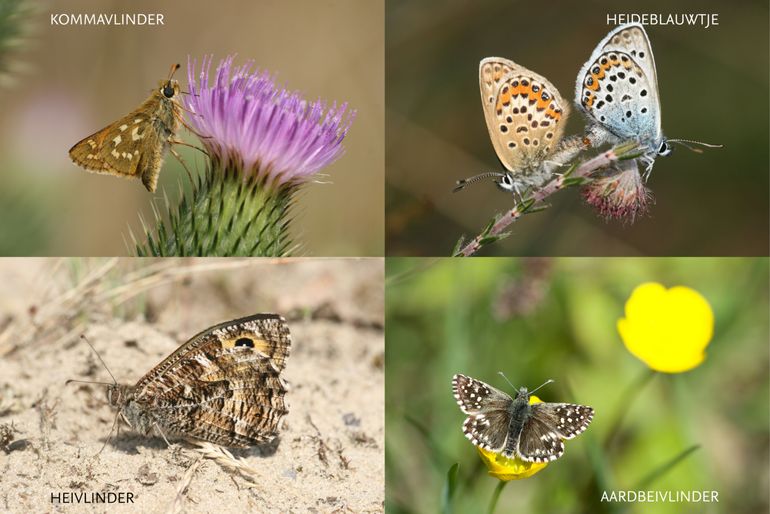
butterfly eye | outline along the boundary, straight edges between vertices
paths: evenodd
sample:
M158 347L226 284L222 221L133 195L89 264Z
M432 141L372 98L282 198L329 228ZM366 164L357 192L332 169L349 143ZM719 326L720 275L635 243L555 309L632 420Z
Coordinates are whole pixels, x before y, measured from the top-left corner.
M670 154L671 153L673 148L665 141L663 141L660 145L658 150L658 154L662 156L666 156Z
M168 84L162 88L162 92L164 96L168 98L172 98L173 97L175 93L173 87L172 88L170 84Z
M511 177L507 174L503 175L496 184L499 188L505 191L512 191L514 186Z

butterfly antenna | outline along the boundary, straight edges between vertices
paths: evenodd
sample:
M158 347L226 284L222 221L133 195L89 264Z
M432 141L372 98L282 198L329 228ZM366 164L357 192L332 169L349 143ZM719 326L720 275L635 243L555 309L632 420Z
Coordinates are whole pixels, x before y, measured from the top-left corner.
M698 145L709 148L721 148L724 146L720 144L711 144L693 140L677 139L668 139L667 142L677 143L692 151L696 153L702 153L702 150L700 148L696 148L689 145Z
M169 75L167 80L171 80L174 74L174 73L182 66L178 63L172 65L170 70Z
M506 382L516 391L518 390L507 378L502 371L498 371L498 374L503 377Z
M81 334L81 339L83 339L91 348L105 368L110 375L113 380L113 384L118 384L114 376L106 364L90 342L84 334ZM70 381L66 382L69 383Z
M453 188L453 192L456 192L471 184L488 178L499 177L504 176L504 173L496 172L487 172L466 179L458 180L454 189Z
M65 386L70 384L71 383L82 383L87 384L108 385L115 385L111 383L110 383L94 381L85 381L69 379L65 382Z
M533 390L528 392L531 394L548 384L552 383L555 381L552 379L548 379L548 380Z

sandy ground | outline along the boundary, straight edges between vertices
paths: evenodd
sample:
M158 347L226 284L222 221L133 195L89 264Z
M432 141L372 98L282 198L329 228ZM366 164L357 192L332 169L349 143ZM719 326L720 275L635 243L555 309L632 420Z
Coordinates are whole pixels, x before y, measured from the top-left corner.
M246 261L224 260L85 260L0 259L0 266L0 392L0 512L381 512L384 499L384 410L383 263L381 259L353 260ZM84 332L120 383L133 383L196 332L219 322L258 312L277 312L287 317L294 342L284 375L291 388L287 396L290 412L284 419L279 438L265 447L231 451L240 460L240 469L229 459L174 438L170 449L162 438L141 437L124 426L99 454L115 417L105 398L103 385L65 384L66 379L110 381L110 376L78 334ZM52 494L95 492L132 493L132 504L55 504Z

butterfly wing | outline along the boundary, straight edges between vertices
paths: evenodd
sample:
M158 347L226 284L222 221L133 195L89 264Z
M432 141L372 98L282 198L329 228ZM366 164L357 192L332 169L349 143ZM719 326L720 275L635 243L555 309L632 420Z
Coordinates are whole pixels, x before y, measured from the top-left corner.
M131 178L139 178L150 192L155 190L163 152L166 146L166 138L162 132L166 132L158 120L157 114L160 110L160 101L154 92L137 110L78 142L69 150L69 154L74 163L91 172ZM174 109L176 104L168 99Z
M485 117L489 134L498 157L508 170L519 175L527 175L536 171L541 163L554 149L561 137L568 114L568 107L555 87L543 77L507 59L492 57L481 60L479 74L480 88Z
M638 24L627 24L614 29L601 41L578 74L576 86L576 102L589 119L607 131L604 139L612 141L635 138L656 146L661 139L660 105L655 64L649 40L643 27Z
M473 444L489 451L499 451L504 448L507 441L511 417L511 405L513 401L509 395L483 382L461 374L455 374L452 380L452 385L454 396L463 413L468 415L463 424L463 433Z
M135 387L135 401L143 405L156 419L163 420L163 427L177 433L227 446L242 447L268 442L274 438L281 418L287 413L284 397L287 388L279 375L285 366L291 343L288 326L282 317L272 314L261 314L220 324L193 337L142 378Z
M530 407L530 414L522 428L516 451L522 460L533 462L546 462L555 460L563 454L564 450L563 439L571 439L585 430L593 419L593 409L587 406L564 403L544 403L534 403Z

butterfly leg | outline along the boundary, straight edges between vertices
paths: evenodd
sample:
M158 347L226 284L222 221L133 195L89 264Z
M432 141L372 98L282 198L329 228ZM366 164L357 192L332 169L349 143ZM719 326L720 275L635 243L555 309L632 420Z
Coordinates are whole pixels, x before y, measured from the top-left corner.
M169 150L172 154L182 165L185 169L187 173L190 180L191 184L195 184L194 183L193 177L190 171L182 157L173 147L174 146L169 146ZM169 140L169 143L174 144L179 144L179 142Z
M199 133L189 125L179 113L175 113L176 116L179 122L190 132L197 136L198 138L203 139L211 139L211 136L205 136ZM190 114L194 114L196 113L192 113Z
M186 146L197 150L203 153L206 157L210 157L210 155L203 149L199 147L185 142L180 140L169 140L170 144Z
M171 444L166 437L164 433L160 427L160 425L156 423L154 426L155 426L155 428L161 436L166 443L168 447L169 447L173 446Z
M648 181L652 171L655 159L648 156L644 155L641 159L645 165L644 180L646 182Z

